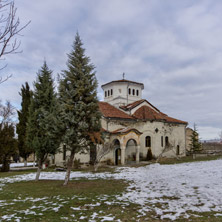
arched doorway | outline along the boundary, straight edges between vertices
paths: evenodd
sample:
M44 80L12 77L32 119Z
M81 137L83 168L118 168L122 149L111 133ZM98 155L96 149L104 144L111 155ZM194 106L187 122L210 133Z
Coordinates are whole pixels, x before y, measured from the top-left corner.
M125 155L126 159L126 163L128 163L136 161L137 144L137 143L134 139L131 139L127 141L126 147L126 151Z
M121 163L121 154L120 143L118 139L116 139L113 141L114 147L114 155L115 165L120 165Z

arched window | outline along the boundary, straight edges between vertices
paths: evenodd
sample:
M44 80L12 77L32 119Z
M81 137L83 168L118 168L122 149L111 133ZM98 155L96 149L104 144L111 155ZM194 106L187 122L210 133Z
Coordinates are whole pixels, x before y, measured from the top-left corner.
M108 96L110 96L110 90L108 90Z
M111 97L113 94L113 89L111 89Z
M167 135L165 138L165 146L169 146L169 139Z
M107 97L107 91L105 91L105 97Z
M131 93L131 88L129 88L128 90L129 96Z
M151 137L150 136L146 136L145 141L145 147L151 147Z
M179 145L177 145L176 154L176 155L180 155L180 149Z
M136 93L136 95L139 96L139 90L137 88Z
M133 89L132 92L133 95L135 95L135 89Z

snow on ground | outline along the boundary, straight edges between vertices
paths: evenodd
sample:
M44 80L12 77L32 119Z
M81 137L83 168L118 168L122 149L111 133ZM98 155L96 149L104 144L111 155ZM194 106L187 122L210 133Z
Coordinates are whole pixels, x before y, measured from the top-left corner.
M92 179L103 178L124 179L131 182L125 193L116 197L118 202L131 202L141 205L141 209L138 213L139 217L150 211L155 211L157 215L159 215L161 219L166 218L173 220L179 217L188 218L191 214L187 211L193 211L192 215L195 215L195 212L205 212L212 211L220 213L222 212L222 160L217 160L213 161L198 162L168 165L153 164L143 167L136 168L132 167L121 167L117 169L115 174L107 173L97 173L97 174L78 172L71 172L71 178L74 179L85 178ZM11 183L19 181L33 180L36 174L32 173L30 174L14 176L15 177L0 178L0 187L7 183ZM65 172L42 172L40 179L64 180ZM4 205L4 200L0 204ZM62 207L59 205L54 207L58 207Z
M24 163L11 163L10 166L10 168L20 167L24 167ZM29 162L28 161L27 166L33 166L33 162ZM0 167L2 167L2 164L0 164ZM35 164L36 166L36 163Z
M123 178L129 180L134 177L133 182L128 189L128 193L124 194L123 199L127 199L132 202L137 203L143 206L142 213L151 210L155 210L157 214L161 216L161 218L169 218L173 220L179 217L179 216L188 217L187 211L205 212L212 211L222 212L222 186L221 188L222 181L222 160L215 160L217 161L212 161L189 163L169 165L163 165L155 164L144 167L136 168L128 168L116 175L116 178ZM161 207L157 207L156 204L161 202Z

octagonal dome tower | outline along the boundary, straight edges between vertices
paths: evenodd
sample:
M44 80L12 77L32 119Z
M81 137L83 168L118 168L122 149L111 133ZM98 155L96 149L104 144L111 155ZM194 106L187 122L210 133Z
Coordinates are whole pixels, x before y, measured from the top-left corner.
M118 80L112 81L101 86L104 92L104 101L108 103L117 107L124 105L127 105L131 103L142 99L142 91L144 88L144 84L124 79L120 80Z

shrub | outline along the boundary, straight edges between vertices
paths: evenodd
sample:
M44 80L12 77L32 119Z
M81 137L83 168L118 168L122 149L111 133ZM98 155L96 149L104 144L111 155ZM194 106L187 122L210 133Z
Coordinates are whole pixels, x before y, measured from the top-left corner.
M80 169L80 159L76 159L75 157L74 162L74 168L76 169Z
M151 148L149 148L147 152L147 160L152 160L153 157L152 154Z

